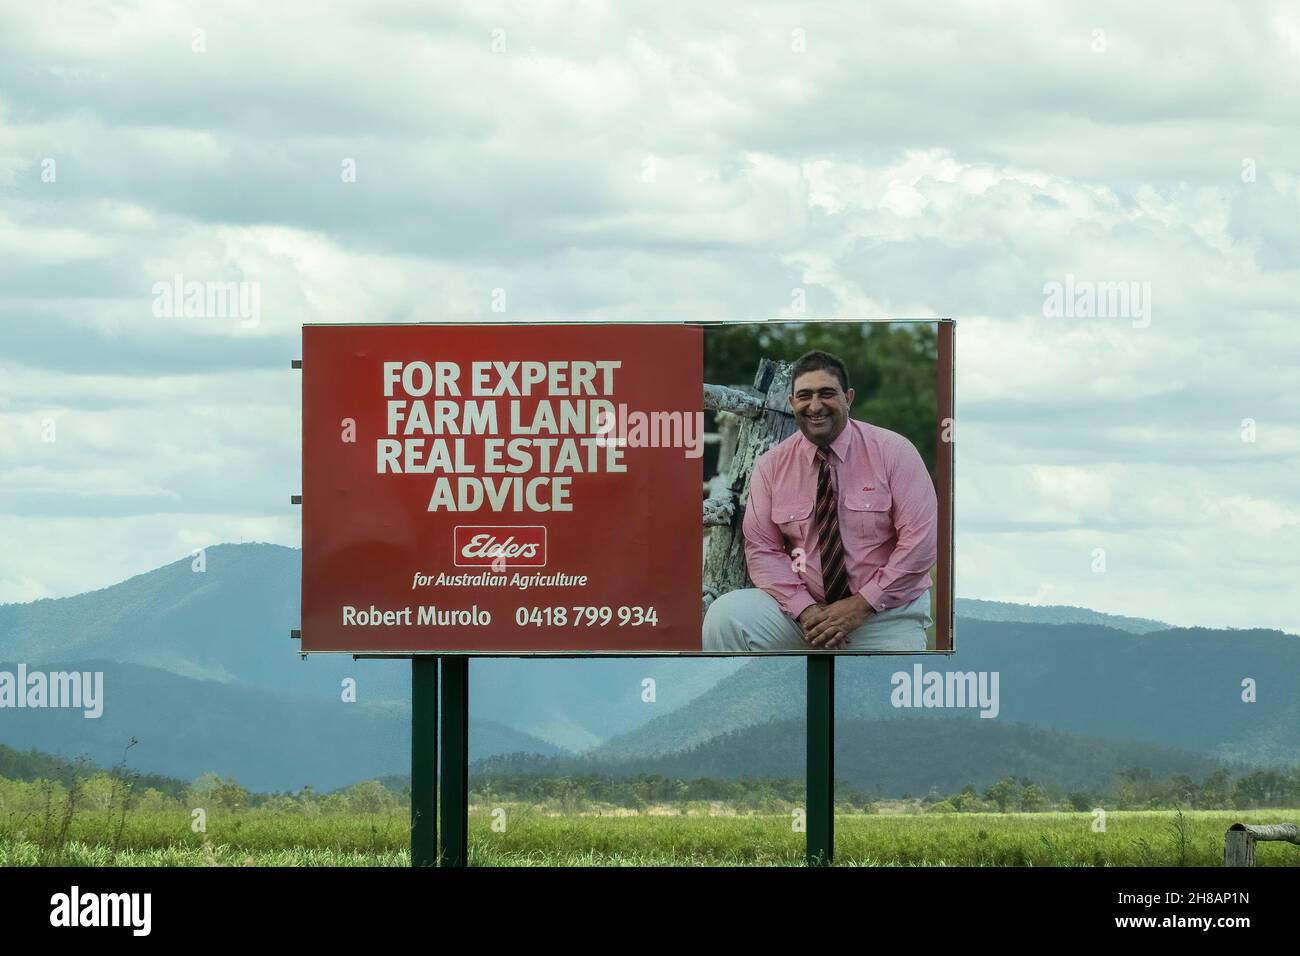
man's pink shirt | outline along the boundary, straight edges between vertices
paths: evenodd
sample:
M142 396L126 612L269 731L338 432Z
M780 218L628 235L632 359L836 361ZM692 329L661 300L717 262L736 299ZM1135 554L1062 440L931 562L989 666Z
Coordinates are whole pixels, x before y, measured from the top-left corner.
M920 454L908 439L887 429L851 419L830 446L833 481L837 490L839 523L850 587L878 612L909 603L928 590L936 557L937 503L934 487ZM825 602L819 548L814 520L818 468L815 462L816 445L798 431L758 458L753 471L743 523L748 570L753 583L774 597L788 616L796 618L811 604ZM795 562L793 549L803 549L803 562Z

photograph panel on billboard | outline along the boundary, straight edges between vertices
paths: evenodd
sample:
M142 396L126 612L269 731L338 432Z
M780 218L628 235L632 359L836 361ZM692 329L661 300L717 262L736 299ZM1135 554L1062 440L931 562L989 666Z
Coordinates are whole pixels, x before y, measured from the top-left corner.
M803 322L312 325L303 328L303 534L302 651L366 654L602 655L820 653L910 653L951 650L951 322Z

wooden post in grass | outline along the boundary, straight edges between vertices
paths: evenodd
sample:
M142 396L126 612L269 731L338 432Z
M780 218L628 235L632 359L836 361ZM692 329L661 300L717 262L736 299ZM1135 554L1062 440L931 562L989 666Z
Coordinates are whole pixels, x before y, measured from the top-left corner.
M1255 842L1260 841L1280 841L1300 845L1300 825L1288 824L1254 825L1235 823L1225 833L1224 867L1253 867L1255 863Z

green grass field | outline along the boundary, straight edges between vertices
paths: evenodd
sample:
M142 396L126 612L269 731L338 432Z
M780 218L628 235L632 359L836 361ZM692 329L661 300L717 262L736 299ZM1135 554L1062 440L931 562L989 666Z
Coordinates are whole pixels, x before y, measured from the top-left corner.
M1267 823L1300 821L1300 810L1188 811L1181 822L1173 811L1108 812L1105 832L1093 832L1089 813L838 815L836 825L837 865L911 866L1221 866L1224 830L1233 822ZM46 844L12 820L0 821L0 865L163 866L409 866L408 821L406 813L315 815L246 812L208 815L207 833L193 833L187 812L130 814L119 834L103 815L77 817L60 846ZM471 813L471 864L485 866L803 865L803 833L794 832L789 815L556 815L506 804L503 833L496 830L488 807ZM1257 846L1257 866L1300 866L1300 847L1274 842Z

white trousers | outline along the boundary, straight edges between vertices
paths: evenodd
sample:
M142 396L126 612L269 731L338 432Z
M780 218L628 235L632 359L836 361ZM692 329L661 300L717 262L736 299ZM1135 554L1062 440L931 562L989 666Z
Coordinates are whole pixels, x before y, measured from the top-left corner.
M719 652L752 652L814 649L805 641L801 627L783 612L776 600L760 588L734 590L718 597L710 606L703 623L703 650ZM846 651L924 651L927 646L927 630L932 624L930 613L930 594L928 590L911 603L869 615L866 621L850 634Z

